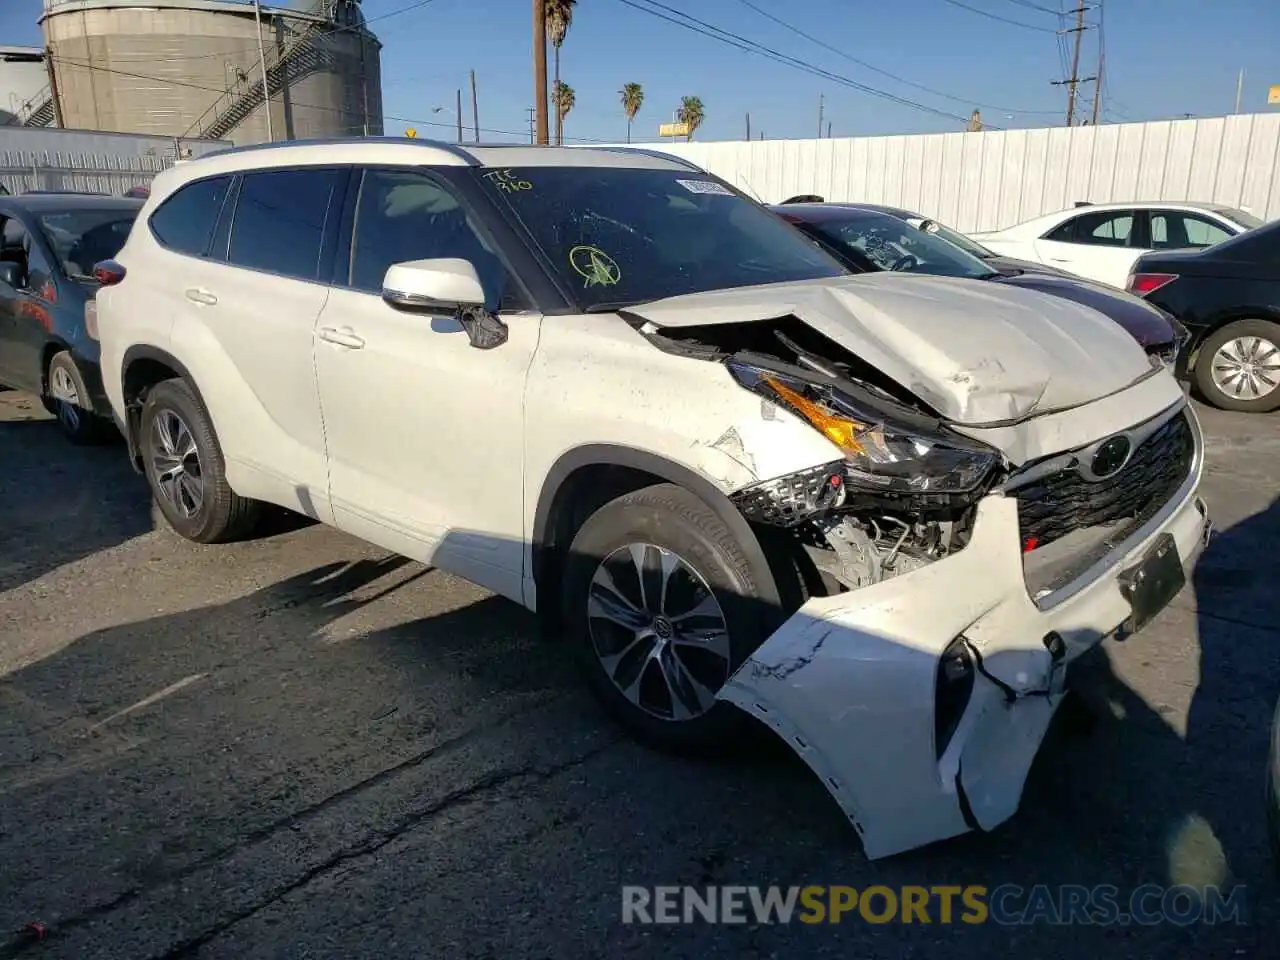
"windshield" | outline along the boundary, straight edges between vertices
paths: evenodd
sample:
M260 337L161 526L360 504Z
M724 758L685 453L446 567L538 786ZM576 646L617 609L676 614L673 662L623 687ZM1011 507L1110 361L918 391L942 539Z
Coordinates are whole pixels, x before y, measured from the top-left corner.
M1222 216L1247 229L1253 229L1263 225L1265 221L1251 214L1236 208L1223 207L1215 209L1217 213Z
M70 210L46 212L39 216L40 227L58 262L67 276L76 279L91 279L96 262L116 257L128 236L137 213L137 209L105 208L93 210Z
M708 290L841 276L849 273L835 260L774 214L699 172L615 167L548 167L483 171L483 183L513 211L583 309L602 309Z
M882 269L925 274L981 279L994 275L992 270L980 259L931 234L922 232L901 219L890 215L870 212L851 212L845 217L813 224L828 242L847 250L852 249Z

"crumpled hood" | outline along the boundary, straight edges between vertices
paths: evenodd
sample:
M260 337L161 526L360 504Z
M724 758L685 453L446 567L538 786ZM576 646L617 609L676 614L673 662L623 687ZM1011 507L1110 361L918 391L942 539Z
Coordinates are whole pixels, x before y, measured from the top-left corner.
M1093 309L1063 297L986 281L883 273L714 291L667 298L627 309L660 329L767 320L792 314L878 369L951 421L972 425L1019 419L1071 407L1120 391L1152 371L1150 362L1137 342L1120 326Z

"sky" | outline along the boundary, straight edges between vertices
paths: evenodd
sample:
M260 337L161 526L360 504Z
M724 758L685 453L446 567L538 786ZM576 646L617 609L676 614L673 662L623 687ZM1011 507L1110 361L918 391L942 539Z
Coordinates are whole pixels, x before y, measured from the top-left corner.
M575 90L576 105L565 121L565 141L621 141L627 133L619 92L625 82L641 83L646 96L634 128L634 140L658 140L658 123L670 121L683 96L696 94L704 104L705 120L694 136L699 140L743 139L749 114L752 137L796 138L817 136L820 109L833 137L960 130L975 107L987 125L1006 128L1060 125L1065 119L1067 88L1050 84L1069 75L1072 36L1055 33L1070 22L1052 12L1071 0L579 0L561 55L561 78ZM1280 4L1274 0L1088 0L1080 76L1097 74L1099 35L1105 40L1103 121L1225 115L1234 111L1239 70L1244 70L1243 110L1266 111L1268 86L1280 83ZM381 42L385 132L396 136L412 125L420 136L453 137L457 89L464 90L464 122L471 127L469 71L476 71L482 140L527 139L532 92L531 0L363 0L366 20ZM0 0L0 44L41 45L40 0ZM698 18L705 33L730 32L736 45L764 45L789 63L740 49L654 14L678 20L677 11ZM1080 85L1080 108L1091 115L1094 83Z

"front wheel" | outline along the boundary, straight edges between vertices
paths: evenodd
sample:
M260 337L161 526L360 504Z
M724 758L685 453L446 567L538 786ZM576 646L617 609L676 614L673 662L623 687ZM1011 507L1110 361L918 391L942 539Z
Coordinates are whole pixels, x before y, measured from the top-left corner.
M172 379L157 384L148 394L142 410L138 442L143 457L144 471L157 505L171 527L184 538L201 543L227 542L248 535L256 523L260 503L239 496L227 484L224 459L209 415L190 385L182 379Z
M785 616L776 604L759 599L774 591L770 572L756 567L713 509L682 487L664 483L636 491L604 505L587 519L573 540L564 572L564 620L577 657L594 692L611 714L642 741L673 750L700 750L730 746L741 732L746 717L733 706L715 698L726 682Z
M1206 401L1222 409L1243 412L1269 412L1280 408L1280 324L1262 320L1243 320L1228 324L1208 337L1199 351L1195 366L1196 383Z

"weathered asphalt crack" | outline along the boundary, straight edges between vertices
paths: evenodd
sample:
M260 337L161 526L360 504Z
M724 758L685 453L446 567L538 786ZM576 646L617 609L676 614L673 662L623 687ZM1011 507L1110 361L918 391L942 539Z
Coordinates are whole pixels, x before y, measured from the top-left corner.
M150 883L133 886L110 898L50 924L55 935L81 928L123 907L153 891L179 882L227 860L245 848L265 841L284 830L295 830L346 800L364 793L428 762L447 757L534 711L564 698L570 694L557 691L519 709L513 710L490 723L469 730L436 744L316 802L239 836L232 842ZM20 936L7 942L0 942L0 960L9 960L33 944L30 939ZM457 793L462 794L494 788L487 778ZM523 769L510 773L508 779L528 773ZM452 794L442 799L442 803L459 800Z
M499 792L504 788L522 781L544 782L569 770L584 764L617 745L624 737L616 736L605 743L562 763L496 771L463 788L451 792L429 805L404 817L391 827L333 854L295 879L278 887L252 904L225 917L201 932L172 946L162 953L152 955L148 960L180 960L194 956L201 947L297 891L335 871L350 862L367 857L399 837L444 812L479 800L486 794Z

